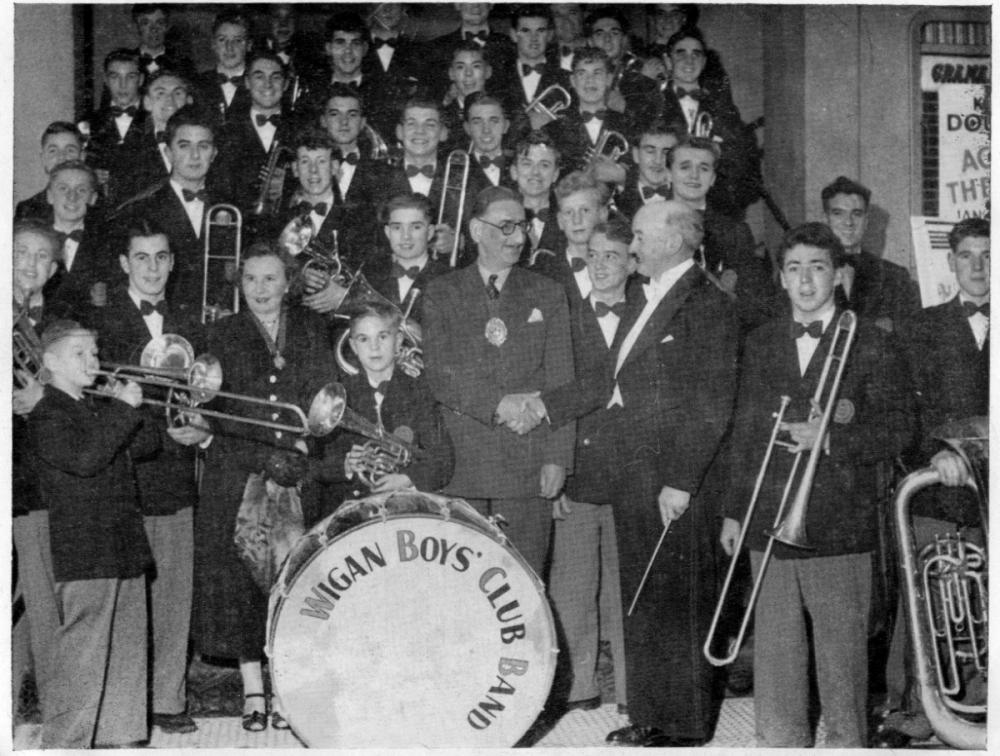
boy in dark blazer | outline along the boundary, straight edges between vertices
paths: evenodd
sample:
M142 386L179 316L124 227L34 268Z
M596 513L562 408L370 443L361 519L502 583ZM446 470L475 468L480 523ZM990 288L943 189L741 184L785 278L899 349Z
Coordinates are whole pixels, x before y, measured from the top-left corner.
M806 631L806 615L811 621L812 653L816 661L816 678L829 747L867 747L868 622L872 580L872 552L876 545L876 464L893 460L909 443L914 425L904 359L894 342L873 324L860 319L836 398L826 399L833 381L828 382L818 411L812 402L831 343L840 330L834 295L844 251L836 235L824 224L809 223L787 232L778 253L782 286L788 294L792 312L756 329L746 337L731 443L730 477L723 505L722 546L731 555L751 492L781 395L792 397L780 428L790 447L774 449L747 538L753 570L759 572L767 539L763 531L772 525L796 455L822 446L805 518L810 549L776 543L762 585L755 612L754 693L758 746L807 748L813 743L809 719L809 637ZM819 439L820 415L834 401L827 436Z
M60 121L48 124L41 137L41 150L40 155L42 167L47 181L51 170L57 165L64 162L80 160L83 153L83 139L77 127L72 123ZM47 201L47 188L24 200L17 203L14 219L35 218L52 221L52 208Z
M534 262L539 250L555 251L561 238L557 217L557 204L553 189L560 167L560 152L554 140L547 132L535 130L530 132L517 143L513 162L510 167L510 173L524 204L527 225L525 242L521 263L530 267Z
M223 123L235 114L245 113L251 103L245 80L246 58L250 42L250 24L248 19L240 10L228 10L217 14L212 25L212 50L216 66L193 77L196 92L195 101L198 106L213 111Z
M665 201L673 196L668 169L670 151L679 142L685 130L678 124L669 124L659 118L645 123L636 133L631 152L634 165L628 170L624 184L614 201L617 210L631 219L640 207L649 203Z
M29 447L36 461L40 492L50 514L50 543L57 605L61 622L55 633L48 718L43 724L43 748L133 747L147 739L147 661L145 570L152 560L135 494L128 457L149 454L158 447L159 436L146 426L138 408L143 396L137 383L115 384L111 399L97 402L83 392L93 384L98 366L96 336L72 321L56 321L42 333L42 360L50 376L43 397L29 416Z

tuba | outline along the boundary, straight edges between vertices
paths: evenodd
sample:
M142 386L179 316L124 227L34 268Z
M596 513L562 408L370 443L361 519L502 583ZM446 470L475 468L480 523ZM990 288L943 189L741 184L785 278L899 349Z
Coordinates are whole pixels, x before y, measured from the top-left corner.
M985 549L967 540L961 532L938 534L933 542L917 552L910 516L910 503L913 496L924 488L940 483L938 472L930 467L910 473L900 484L894 500L894 525L899 547L902 586L905 599L905 616L911 635L920 701L935 734L950 747L986 750L986 704L962 702L963 685L962 670L970 669L985 681L988 671L988 624L987 553ZM977 496L984 533L988 532L988 422L981 417L946 426L934 434L962 458L970 473L966 485Z

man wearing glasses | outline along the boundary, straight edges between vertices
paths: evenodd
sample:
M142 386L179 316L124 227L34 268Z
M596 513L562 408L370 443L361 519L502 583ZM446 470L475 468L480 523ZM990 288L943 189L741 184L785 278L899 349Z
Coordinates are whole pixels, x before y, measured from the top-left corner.
M551 524L552 500L560 494L567 471L572 469L575 423L554 430L526 408L532 394L572 381L574 373L567 300L561 285L546 277L517 266L525 240L525 214L519 195L504 187L487 187L477 196L468 229L478 251L475 263L429 282L423 304L424 348L428 379L436 399L445 407L445 423L455 447L455 473L444 493L462 497L484 515L502 514L507 522L506 533L534 571L542 577Z

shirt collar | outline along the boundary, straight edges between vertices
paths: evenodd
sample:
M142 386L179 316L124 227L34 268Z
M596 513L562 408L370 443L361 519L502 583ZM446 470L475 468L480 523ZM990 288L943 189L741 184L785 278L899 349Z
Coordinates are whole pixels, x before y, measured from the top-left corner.
M498 272L492 272L488 271L481 265L477 263L477 267L484 287L488 285L489 279L491 276L496 275L497 277L495 284L498 290L502 290L509 275L512 268L507 268Z

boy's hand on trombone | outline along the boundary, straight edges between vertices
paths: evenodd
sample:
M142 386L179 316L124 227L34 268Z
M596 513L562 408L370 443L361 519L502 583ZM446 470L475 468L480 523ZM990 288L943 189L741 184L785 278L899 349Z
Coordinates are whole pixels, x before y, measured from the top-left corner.
M134 408L136 408L142 403L142 390L140 385L133 381L115 381L110 387L110 392L112 397L124 402Z
M823 410L816 401L812 399L812 407L809 420L805 422L782 422L779 429L788 433L791 438L792 444L781 444L791 453L798 453L811 450L817 443ZM825 441L825 451L829 454L829 435Z
M443 258L446 260L450 257L455 239L455 232L447 223L440 223L435 225L435 232L430 246L433 252L433 256L438 259Z
M175 442L184 446L189 446L203 443L212 433L204 417L193 413L185 413L185 424L167 428L167 433Z
M739 538L741 526L739 521L731 518L724 518L720 535L720 542L724 551L728 556L732 556L737 542Z

